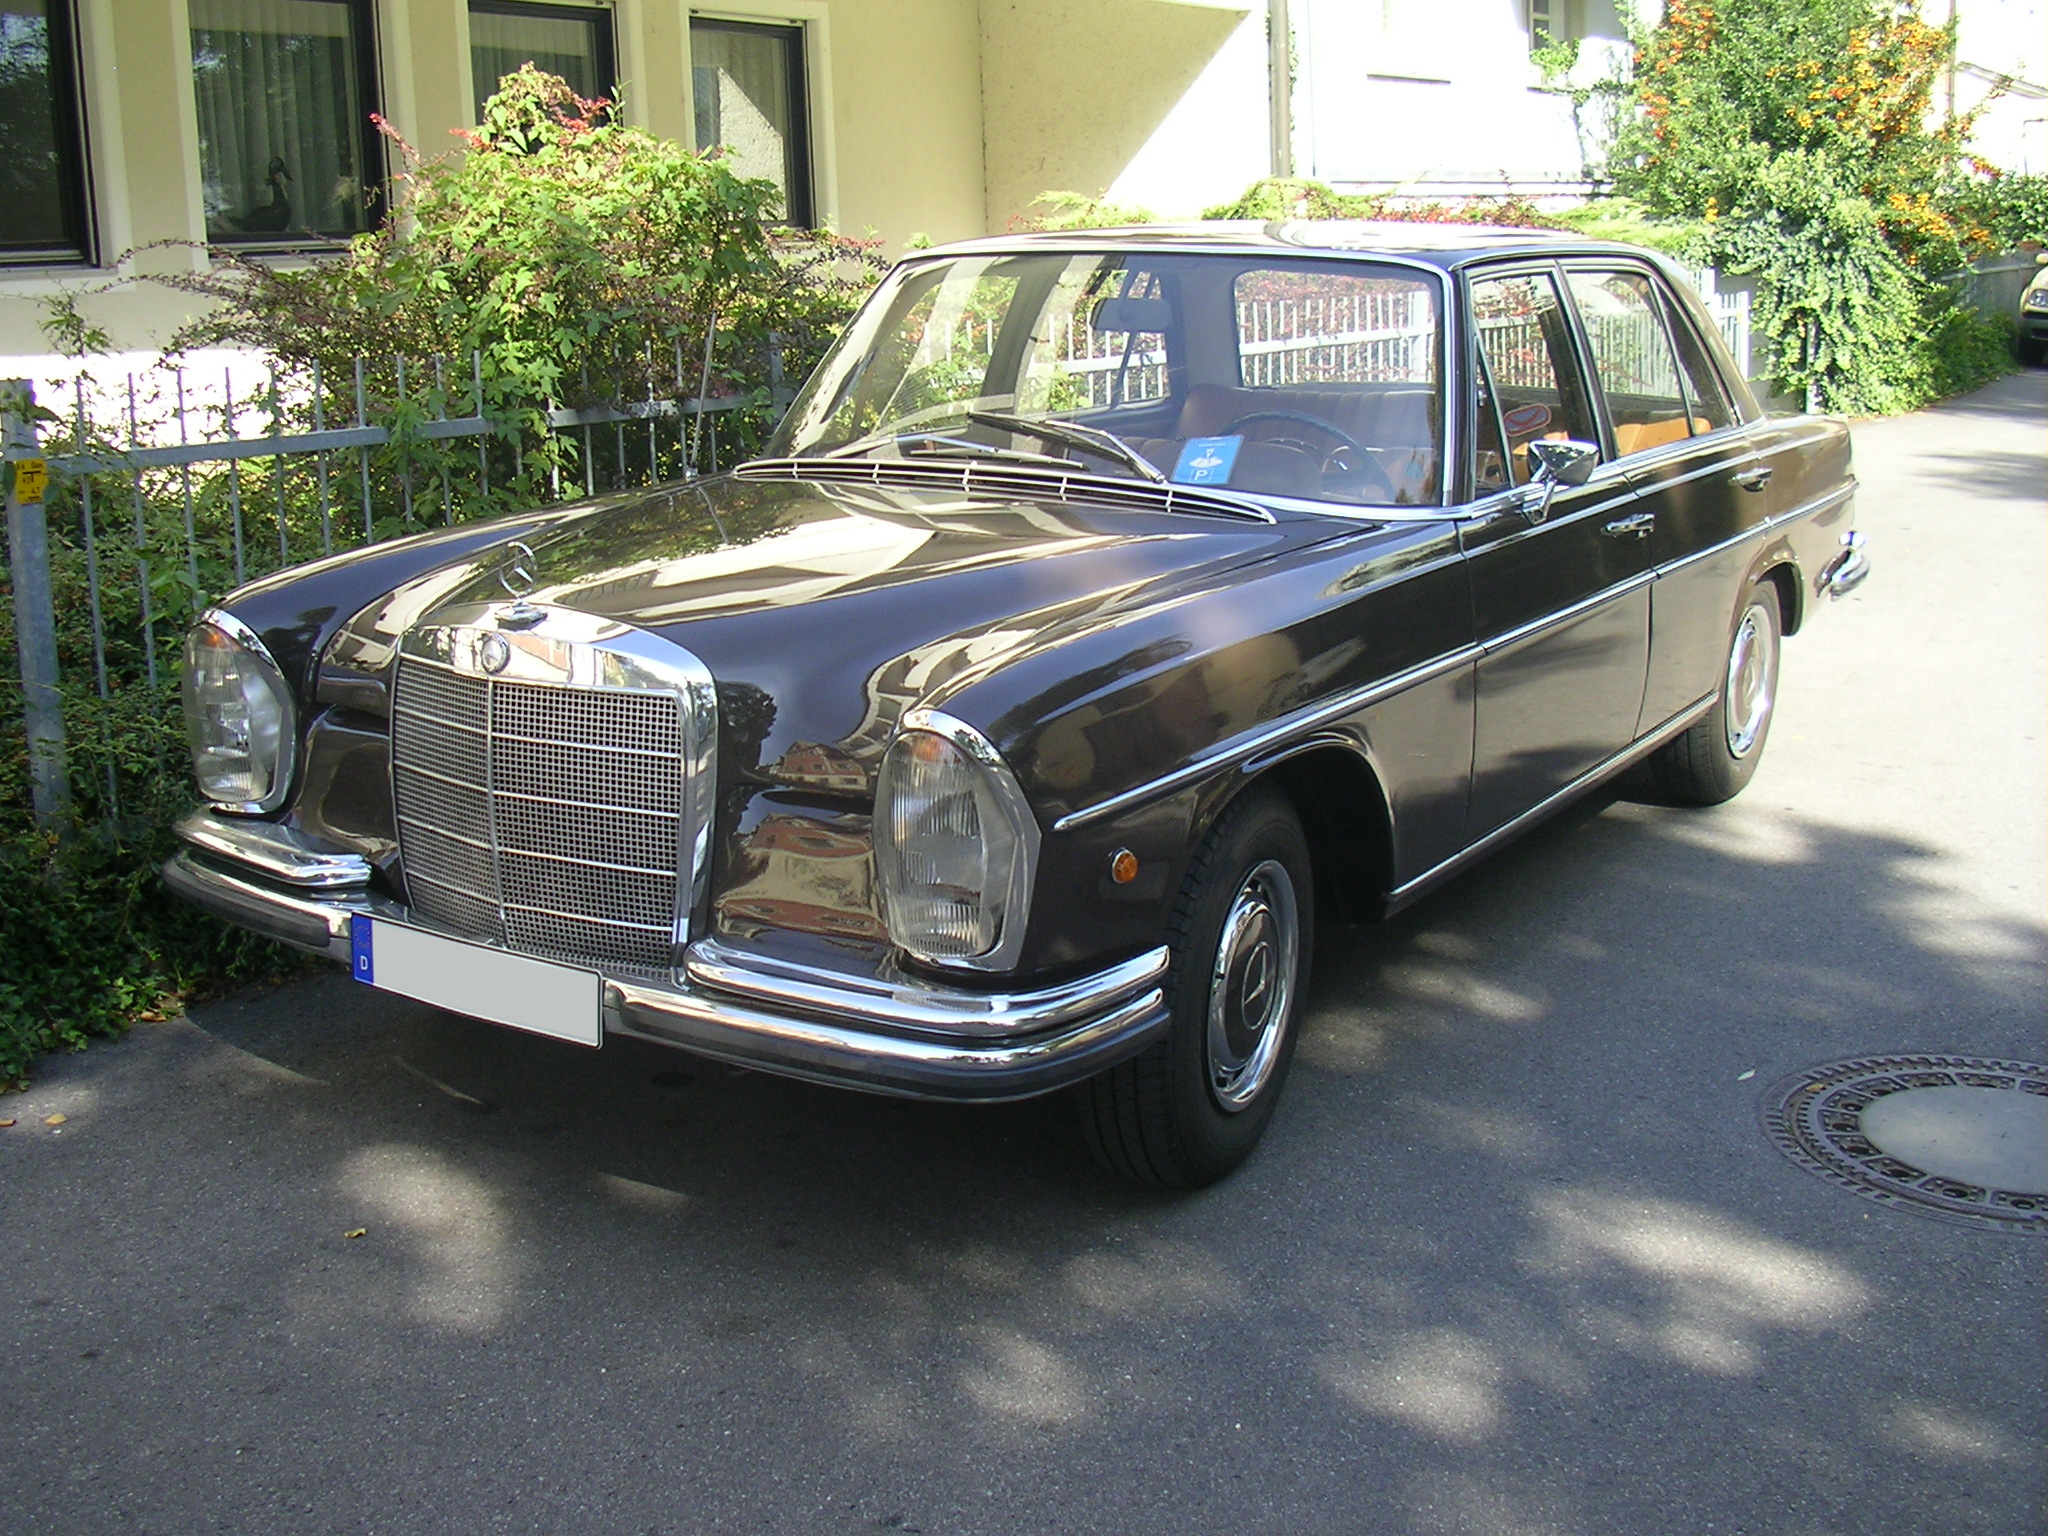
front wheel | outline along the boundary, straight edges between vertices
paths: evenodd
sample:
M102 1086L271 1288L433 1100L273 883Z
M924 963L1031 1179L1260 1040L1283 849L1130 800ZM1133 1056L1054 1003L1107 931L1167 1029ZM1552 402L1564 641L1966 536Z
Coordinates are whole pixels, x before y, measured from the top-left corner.
M1076 1091L1085 1136L1100 1161L1125 1176L1167 1189L1191 1189L1222 1179L1250 1154L1270 1121L1291 1062L1310 964L1314 917L1307 848L1298 820L1283 798L1257 791L1229 807L1204 840L1184 882L1171 922L1172 959L1165 986L1173 1019L1166 1039L1082 1085Z
M1697 805L1720 804L1739 794L1753 776L1764 749L1775 706L1782 625L1777 587L1767 579L1753 582L1736 610L1721 688L1713 708L1692 727L1652 755L1649 766L1659 788L1675 802Z

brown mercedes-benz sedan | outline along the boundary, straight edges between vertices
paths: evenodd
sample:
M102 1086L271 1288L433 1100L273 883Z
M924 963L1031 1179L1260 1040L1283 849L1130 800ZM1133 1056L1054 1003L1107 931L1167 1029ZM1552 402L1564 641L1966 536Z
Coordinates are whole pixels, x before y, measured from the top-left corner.
M1256 1145L1288 1076L1318 917L1369 918L1404 905L1584 791L1638 762L1678 801L1725 801L1752 776L1772 722L1781 641L1866 574L1842 423L1764 415L1686 284L1645 252L1526 232L1415 225L1275 224L1018 236L917 253L896 266L795 401L767 455L720 476L395 541L241 588L191 632L185 689L200 790L169 884L212 912L350 964L361 982L590 1047L624 1033L742 1065L886 1093L983 1101L1072 1089L1091 1143L1118 1170L1177 1188L1220 1178Z

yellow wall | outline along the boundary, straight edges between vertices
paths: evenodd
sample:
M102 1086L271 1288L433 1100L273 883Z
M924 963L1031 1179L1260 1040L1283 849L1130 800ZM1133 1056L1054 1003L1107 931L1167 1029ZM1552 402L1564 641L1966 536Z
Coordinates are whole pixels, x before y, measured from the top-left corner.
M1248 25L1257 29L1245 138L1250 176L1219 165L1215 182L1223 201L1263 172L1267 150L1263 52L1263 6L1248 0L1231 3L1179 0L982 0L980 7L987 227L999 232L1027 210L1040 193L1056 189L1098 198L1114 187L1227 45ZM1143 185L1118 187L1118 193L1143 202L1150 188ZM1195 210L1166 206L1153 211L1178 215Z
M615 33L629 121L684 141L692 132L687 19L693 11L744 18L803 22L810 51L815 180L820 213L848 233L879 235L892 255L917 235L945 241L982 233L985 198L982 152L980 33L977 0L616 0ZM204 240L186 0L81 0L87 115L97 220L104 259L154 241ZM460 150L450 132L470 125L467 7L461 0L375 0L383 113L396 129L427 157ZM44 353L38 301L61 290L82 293L80 305L124 350L156 348L193 310L189 297L144 283L98 293L114 277L189 270L200 257L190 250L158 250L140 255L120 272L71 268L0 272L0 356Z
M809 48L816 204L822 219L853 235L876 234L893 255L918 236L944 242L1004 228L1046 189L1117 193L1176 214L1215 185L1227 197L1259 173L1264 152L1263 0L614 0L615 32L628 121L685 141L692 134L688 26L691 13L803 23ZM106 258L149 242L204 239L186 0L81 0L88 126L102 252ZM463 0L374 0L383 115L425 156L460 152L451 132L470 125L468 10ZM185 270L202 258L190 250L154 250L116 271L0 272L0 356L45 353L37 299L68 290L123 350L155 348L192 312L188 297L143 283L97 293L111 278Z

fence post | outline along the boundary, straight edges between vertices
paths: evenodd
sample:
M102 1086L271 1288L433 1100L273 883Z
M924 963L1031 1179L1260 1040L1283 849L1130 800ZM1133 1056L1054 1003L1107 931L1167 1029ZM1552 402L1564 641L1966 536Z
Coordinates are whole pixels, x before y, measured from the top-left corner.
M44 497L48 469L38 447L32 385L27 381L0 383L0 449L6 464L6 514L17 648L24 695L24 718L30 762L33 813L38 825L63 837L70 831L71 797L58 676L57 651Z

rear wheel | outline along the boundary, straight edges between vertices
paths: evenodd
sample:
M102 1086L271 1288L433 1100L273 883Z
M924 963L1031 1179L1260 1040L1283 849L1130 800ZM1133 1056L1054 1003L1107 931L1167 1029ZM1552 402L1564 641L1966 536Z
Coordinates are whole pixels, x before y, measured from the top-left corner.
M1739 794L1753 776L1764 749L1775 705L1782 629L1778 590L1771 581L1761 580L1752 584L1736 611L1720 691L1712 709L1684 733L1651 756L1650 767L1659 789L1674 801L1696 805L1720 804Z
M1076 1091L1085 1136L1100 1161L1127 1177L1166 1188L1189 1189L1213 1182L1235 1169L1255 1147L1274 1111L1292 1058L1311 957L1313 901L1306 844L1297 818L1282 797L1255 791L1228 808L1199 848L1174 909L1166 990L1173 1017L1168 1036L1145 1052L1081 1085Z

